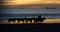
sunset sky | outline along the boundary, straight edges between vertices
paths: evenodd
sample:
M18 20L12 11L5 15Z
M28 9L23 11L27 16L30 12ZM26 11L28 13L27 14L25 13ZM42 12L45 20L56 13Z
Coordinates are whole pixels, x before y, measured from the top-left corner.
M60 0L3 0L2 3L4 4L1 5L19 5L30 4L60 4ZM4 2L5 3L3 3L3 2Z
M29 13L33 14L38 13L36 14L41 13L60 13L59 10L60 12L60 0L4 0L0 1L0 3L2 8L3 8L0 12L1 15L2 13L5 14L29 14ZM47 7L52 7L57 9L55 9L51 10L53 9L49 10L50 9L46 10L44 9ZM39 9L19 9L21 8L39 8ZM44 8L41 10L40 11L40 8Z

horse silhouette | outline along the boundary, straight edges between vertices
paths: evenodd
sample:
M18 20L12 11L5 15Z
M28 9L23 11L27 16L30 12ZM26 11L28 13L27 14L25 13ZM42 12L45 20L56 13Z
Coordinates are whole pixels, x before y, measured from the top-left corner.
M27 21L31 21L31 23L33 19L36 23L38 21L42 22L47 18L43 18L40 16L37 17L39 18L32 17L34 18L12 18L8 19L9 23L11 21L19 20L17 21L22 21L26 20Z
M47 18L43 18L39 15L38 17L34 19L35 22L39 21L42 22Z
M47 18L36 18L35 21L35 22L39 21L42 22Z
M10 21L8 22L18 20L19 21L23 21L27 19L25 18L11 18L7 20Z
M46 18L42 18L41 16L38 16L37 21L43 22Z

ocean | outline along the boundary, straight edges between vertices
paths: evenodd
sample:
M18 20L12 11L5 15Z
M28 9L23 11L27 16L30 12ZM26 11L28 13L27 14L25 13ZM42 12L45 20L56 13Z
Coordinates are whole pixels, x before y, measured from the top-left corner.
M5 8L1 8L0 11L0 19L6 19L11 18L15 18L28 17L36 17L40 15L43 17L48 18L60 18L60 9L46 9L34 8L23 8L15 7L11 8L3 7Z

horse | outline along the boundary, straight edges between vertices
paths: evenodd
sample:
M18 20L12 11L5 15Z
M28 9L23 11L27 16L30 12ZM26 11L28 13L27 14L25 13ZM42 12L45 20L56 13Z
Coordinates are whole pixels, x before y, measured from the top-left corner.
M36 18L35 21L35 22L39 21L42 22L47 18Z

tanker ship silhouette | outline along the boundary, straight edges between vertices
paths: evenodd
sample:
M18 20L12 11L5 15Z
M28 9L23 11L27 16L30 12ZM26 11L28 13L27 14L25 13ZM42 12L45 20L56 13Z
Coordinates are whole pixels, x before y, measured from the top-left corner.
M46 7L46 9L57 9L54 7Z

